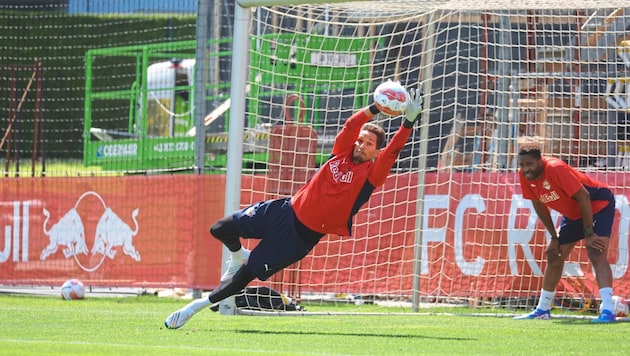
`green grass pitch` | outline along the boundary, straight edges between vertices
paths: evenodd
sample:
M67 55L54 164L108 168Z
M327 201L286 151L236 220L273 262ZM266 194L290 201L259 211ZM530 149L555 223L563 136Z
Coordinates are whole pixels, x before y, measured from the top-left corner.
M352 313L341 315L333 312L343 311L344 307L305 306L308 311L334 311L326 314L284 317L270 316L226 316L207 310L198 314L181 329L168 331L163 325L164 318L171 312L185 305L187 301L150 296L115 298L96 297L78 301L64 301L56 297L0 295L0 355L59 355L63 354L88 355L618 355L627 354L630 343L630 323L623 322L607 325L593 325L586 318L558 318L547 321L517 321L507 316L505 310L496 311L494 316L471 316L464 312L447 315L432 313L402 313L396 308L393 313L380 313L373 315L361 312L364 307L351 306Z

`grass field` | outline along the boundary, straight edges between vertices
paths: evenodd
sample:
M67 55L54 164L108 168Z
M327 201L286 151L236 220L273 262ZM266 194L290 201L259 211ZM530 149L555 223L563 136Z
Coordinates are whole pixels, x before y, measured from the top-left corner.
M271 316L225 316L207 310L198 314L181 329L171 330L164 328L163 321L168 314L184 305L186 301L151 296L116 298L90 298L80 301L63 301L56 297L0 295L0 355L46 355L69 354L103 355L353 355L623 355L627 354L630 343L630 323L623 322L607 325L592 325L590 319L570 318L558 318L547 321L516 321L502 314L483 316L448 315L401 313L395 308L396 313L367 315L353 305L353 314L339 315L330 311L343 311L343 307L325 307L331 314L283 317ZM306 306L308 311L322 311L321 307Z

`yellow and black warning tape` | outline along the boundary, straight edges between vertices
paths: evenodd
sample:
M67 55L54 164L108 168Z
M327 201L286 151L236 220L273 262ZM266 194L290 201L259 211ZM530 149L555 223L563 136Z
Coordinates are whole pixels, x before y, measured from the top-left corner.
M206 143L216 144L219 143L227 143L228 141L228 135L226 134L223 134L219 135L210 135L206 137ZM268 132L257 132L254 136L255 140L257 141L261 141L268 140L270 135ZM246 133L243 137L244 141L246 141L251 140L251 136Z

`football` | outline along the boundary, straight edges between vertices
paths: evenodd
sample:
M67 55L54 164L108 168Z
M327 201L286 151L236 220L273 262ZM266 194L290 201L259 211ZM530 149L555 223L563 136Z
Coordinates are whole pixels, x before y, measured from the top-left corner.
M409 95L406 89L398 82L390 81L379 84L374 92L374 103L381 113L390 116L397 116L402 114L405 110L409 99Z
M80 280L76 279L69 279L62 284L61 291L61 295L62 299L67 300L76 300L83 299L85 292L85 288L83 284Z
M617 317L627 317L629 313L629 306L628 304L623 297L617 296L613 296L613 305L614 311ZM602 310L602 304L600 304L599 310L600 314Z

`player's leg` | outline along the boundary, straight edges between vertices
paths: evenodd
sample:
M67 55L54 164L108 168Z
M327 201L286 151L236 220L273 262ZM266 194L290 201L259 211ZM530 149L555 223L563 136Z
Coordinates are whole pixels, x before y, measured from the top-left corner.
M600 297L602 301L601 314L592 322L599 323L607 323L616 321L613 303L613 292L612 283L613 279L611 267L607 259L607 249L601 250L590 247L587 248L589 259L592 263L599 289ZM599 237L608 239L607 235L606 237Z
M249 269L255 277L263 281L268 279L271 275L300 260L306 256L318 242L322 235L310 236L305 236L304 231L295 224L297 220L291 207L289 199L283 199L273 203L267 210L265 214L266 218L263 225L265 226L264 236L252 251L247 265Z
M610 193L608 206L593 216L595 237L585 239L589 259L592 263L599 289L600 297L602 301L602 313L592 322L599 323L607 323L616 321L613 302L613 277L611 268L607 258L607 253L614 219L615 209L614 195ZM605 244L606 248L597 248L593 246L596 240Z
M561 239L559 247L560 251L560 255L553 253L547 253L547 264L543 278L543 289L549 291L555 291L556 288L562 276L565 261L570 254L577 242L573 242L563 243Z
M214 225L210 232L222 239L231 252L230 264L227 271L221 278L222 282L227 280L235 274L242 265L251 263L255 253L261 261L257 266L250 266L250 270L256 277L260 278L267 275L262 271L272 272L264 266L272 266L267 260L262 261L262 255L266 258L275 256L281 251L286 250L285 240L291 241L296 233L294 222L295 218L290 205L290 197L259 202L234 213L231 220L224 218ZM242 248L238 251L233 251L240 246L240 242L236 243L238 236L248 239L253 238L262 240L252 252ZM261 246L267 246L262 252ZM230 248L226 243L231 243Z
M243 265L235 274L228 279L224 281L222 281L218 288L212 291L208 298L210 304L217 303L231 296L241 292L255 277L249 269L247 265Z
M583 229L581 220L574 221L563 218L561 224L561 228L559 234L559 242L560 256L556 253L547 253L547 265L544 272L543 279L543 286L537 306L534 311L528 314L515 317L514 319L522 320L527 319L540 319L545 320L551 317L551 310L555 296L555 290L561 278L565 261L580 238Z
M210 229L210 233L227 247L230 253L227 270L222 276L220 280L222 282L228 279L235 274L241 266L247 263L249 257L250 251L244 248L243 247L240 241L240 236L236 228L235 219L238 221L241 212L236 212L235 214L229 215L217 221Z
M262 202L235 213L231 225L228 221L224 221L218 234L229 232L228 226L232 226L237 236L242 236L246 238L260 237L261 241L253 250L247 263L239 267L235 273L222 280L220 286L211 293L209 297L192 302L183 308L173 313L166 319L165 324L168 328L178 328L184 325L194 314L208 306L240 292L256 277L264 281L274 273L306 256L314 246L316 242L309 243L303 240L297 233L295 226L295 218L288 199Z
M230 254L227 271L221 276L219 289L223 285L228 283L241 267L247 264L250 255L250 251L242 247L240 240L240 234L237 228L240 217L252 207L246 208L233 214L223 217L211 226L210 231L211 235L223 243L229 250ZM174 329L180 328L196 313L212 304L209 298L198 298L182 308L170 314L167 318L164 323L167 328ZM241 288L251 281L250 278Z
M166 319L164 323L165 327L171 329L177 329L181 327L195 314L203 309L207 307L211 304L207 297L194 300L182 308L170 314Z
M216 222L211 226L210 231L211 235L220 241L231 251L238 251L242 247L238 233L234 225L233 219L234 219L232 214L231 214L222 218Z
M194 300L182 308L170 314L166 319L164 323L167 328L172 329L177 329L181 327L197 313L202 310L208 307L242 291L255 277L249 270L245 264L233 275L229 277L226 281L222 281L218 288L212 291L210 295L207 297Z
M545 320L551 318L551 313L550 313L555 295L556 286L557 286L561 278L564 265L564 262L575 245L575 242L570 242L559 246L561 252L560 256L552 253L547 254L547 265L544 272L543 279L543 286L537 306L534 311L528 314L515 317L514 319L522 320L523 319L540 319Z
M612 272L610 265L607 259L607 250L596 250L588 247L588 253L589 259L593 265L594 271L595 269L596 278L599 288L612 288L613 279ZM602 237L605 238L610 238L608 237Z

